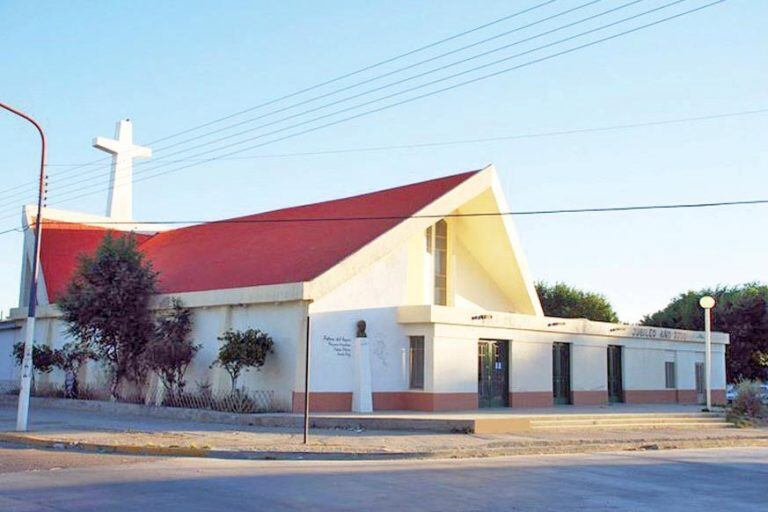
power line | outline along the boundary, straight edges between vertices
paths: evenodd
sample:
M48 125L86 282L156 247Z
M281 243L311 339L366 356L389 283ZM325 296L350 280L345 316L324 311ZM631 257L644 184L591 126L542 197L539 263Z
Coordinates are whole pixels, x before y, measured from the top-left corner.
M558 0L549 0L533 6L499 18L479 26L426 45L386 59L315 85L234 113L196 126L147 143L151 144L165 140L209 126L255 110L299 95L316 89L382 66L456 39L530 12L553 3Z
M442 88L340 119L251 146L246 147L223 154L140 178L133 181L138 182L185 169L222 158L227 157L288 139L395 107L490 78L577 51L687 15L724 2L726 0L717 0L707 4L608 36L507 68L461 82ZM260 138L318 120L350 109L348 108L331 114L327 114L318 118L244 140L221 147L205 151L192 156L200 156L232 147ZM59 203L63 201L69 201L97 193L105 189L95 191L61 199ZM162 165L146 169L135 174L157 170ZM589 33L606 27L605 26L585 32ZM569 40L584 34L580 34L564 39ZM547 47L559 43L555 42L543 46ZM678 0L666 6L678 3L683 0ZM115 186L125 186L126 182ZM619 22L614 22L607 26L614 25ZM433 81L438 82L444 79Z
M528 13L554 3L559 0L548 0L525 9L504 16L478 26L389 58L377 62L336 77L294 92L230 114L148 142L142 145L148 145L174 138L178 136L198 130L238 116L285 100L345 79L388 64L473 33ZM80 164L69 165L70 169L59 173L59 177L82 168L88 167L108 161L111 157L102 157L95 160ZM12 189L0 190L0 194L7 191Z
M219 138L184 148L151 161L137 163L136 167L150 165L152 170L162 167L163 161L173 156L227 140L292 119L301 117L329 107L447 69L488 55L553 33L580 24L641 2L646 0L633 0L622 5L542 33L448 64L353 95L307 110ZM189 138L153 150L154 154L199 140L295 108L360 86L401 72L522 30L571 13L597 3L603 0L592 0L588 2L493 36L400 68L352 84L275 110ZM91 177L65 184L63 189L91 181ZM104 167L82 171L74 176L86 175L95 172L101 173ZM677 0L676 4L688 0ZM153 165L159 161L161 165Z
M749 200L664 204L619 206L615 207L600 207L536 210L524 210L497 212L397 215L363 216L312 217L254 218L239 218L210 221L200 220L117 221L89 221L81 224L96 226L127 225L141 224L146 225L164 225L187 224L194 226L216 224L273 224L311 222L381 221L388 220L463 218L475 218L513 216L532 216L591 213L609 213L656 210L694 209L703 208L763 205L768 203L768 199ZM45 220L43 225L72 225L72 222Z
M313 156L362 152L386 151L404 149L413 149L505 141L510 140L530 139L614 131L675 124L703 121L768 113L768 108L760 108L751 110L739 111L708 115L642 122L562 130L557 130L490 137L406 144L333 149L303 152L264 154L250 155L237 157L219 158L219 160L239 160ZM175 163L190 161L201 161L193 158L181 158L173 161Z
M221 158L218 160L239 160L295 157L382 151L405 149L413 149L505 141L530 139L605 132L696 122L763 114L768 113L768 108L746 110L680 118L621 124L563 130L555 130L522 134L505 135L492 137L429 142L410 144L374 146L355 148L348 148L334 149L306 152L249 155L238 157ZM17 210L18 205L8 209L0 210L0 214ZM196 159L180 159L173 162L178 163L187 161L202 162ZM1 220L16 216L12 215L5 217L0 217Z

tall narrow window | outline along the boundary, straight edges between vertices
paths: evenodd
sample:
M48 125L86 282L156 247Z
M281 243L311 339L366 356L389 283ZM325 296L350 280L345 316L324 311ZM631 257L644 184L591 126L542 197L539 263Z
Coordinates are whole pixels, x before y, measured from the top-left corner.
M665 387L668 389L673 389L677 388L676 383L675 362L665 362Z
M409 336L409 389L424 389L424 336Z
M433 230L431 226L426 230L426 249L428 254L432 254L433 252L433 243L432 236Z
M447 224L444 220L440 220L435 224L434 249L434 304L439 305L447 305Z

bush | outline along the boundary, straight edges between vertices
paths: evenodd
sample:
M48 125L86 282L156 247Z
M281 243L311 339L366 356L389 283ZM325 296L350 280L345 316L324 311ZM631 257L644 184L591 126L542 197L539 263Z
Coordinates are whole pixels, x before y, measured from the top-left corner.
M762 402L762 389L759 382L751 380L742 380L737 383L736 388L736 396L733 401L731 408L731 413L740 417L753 418L762 418L765 414L765 407Z
M56 349L54 352L55 365L65 372L65 396L68 398L79 398L79 388L78 375L82 366L89 360L97 360L98 357L94 350L86 343L70 342L64 345L61 349Z
M48 345L33 344L32 358L33 370L43 373L50 373L56 365L56 360L55 353ZM18 342L13 345L13 356L17 365L21 366L23 364L24 346L23 342Z
M146 346L143 357L147 368L157 373L161 380L167 392L172 396L183 392L185 385L184 376L189 365L202 345L194 345L189 338L192 327L192 314L190 309L185 307L181 300L173 298L171 311L166 315L158 319L154 336Z
M261 330L248 329L244 331L237 331L229 330L217 339L224 342L219 350L218 357L211 366L218 365L225 369L231 378L231 391L235 395L237 379L243 370L253 367L258 370L264 365L267 355L273 351L273 339Z

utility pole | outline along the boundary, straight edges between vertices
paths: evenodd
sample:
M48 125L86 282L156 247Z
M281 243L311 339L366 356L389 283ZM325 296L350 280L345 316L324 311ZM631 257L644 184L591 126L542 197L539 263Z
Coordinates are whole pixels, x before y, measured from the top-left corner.
M34 251L27 317L25 329L24 348L21 372L21 378L17 416L17 431L27 431L31 381L33 366L32 355L33 351L35 319L37 300L37 289L39 269L40 249L42 230L42 210L45 182L46 138L43 130L38 122L28 115L1 102L0 107L30 122L37 130L41 139L41 150L37 212L35 220L35 232Z
M309 442L309 424L310 402L310 388L309 384L310 380L310 358L311 352L310 350L311 342L310 317L308 313L306 320L306 330L305 353L304 395L303 438L303 442L306 446Z
M715 299L710 296L705 296L700 299L700 305L704 311L705 335L705 376L706 410L710 412L712 408L711 395L711 313L712 309L715 305Z

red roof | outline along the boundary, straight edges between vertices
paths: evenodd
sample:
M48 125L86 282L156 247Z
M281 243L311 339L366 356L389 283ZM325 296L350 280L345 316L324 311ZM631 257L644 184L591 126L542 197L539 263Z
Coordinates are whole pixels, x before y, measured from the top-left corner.
M200 291L310 281L412 215L478 172L473 171L461 174L352 197L176 229L142 237L139 246L159 273L160 290L165 293ZM93 227L58 223L44 229L42 249L42 266L49 296L53 302L65 289L75 267L78 254L93 252L107 230Z
M41 255L41 265L49 300L54 301L65 291L77 265L79 256L83 254L90 254L94 253L106 233L112 230L103 228L72 223L66 223L58 222L46 225L44 221L43 228ZM139 245L148 239L152 235L136 235Z

